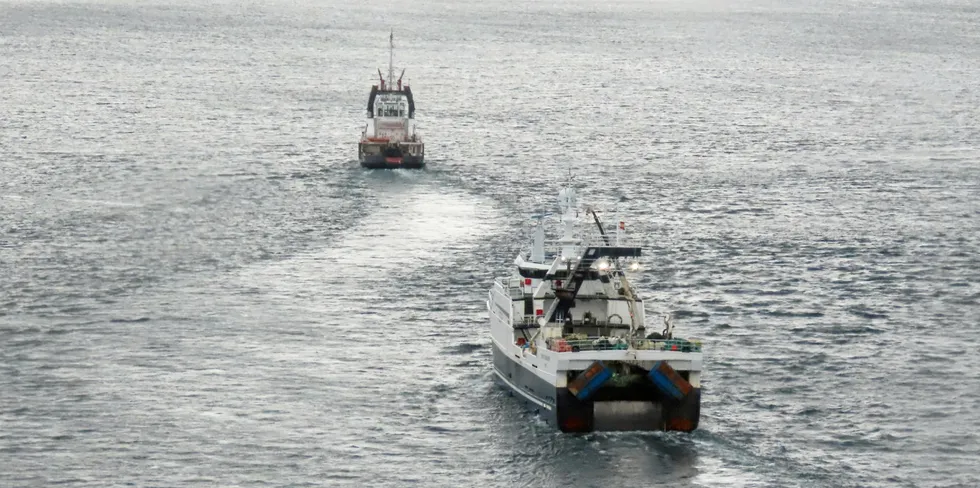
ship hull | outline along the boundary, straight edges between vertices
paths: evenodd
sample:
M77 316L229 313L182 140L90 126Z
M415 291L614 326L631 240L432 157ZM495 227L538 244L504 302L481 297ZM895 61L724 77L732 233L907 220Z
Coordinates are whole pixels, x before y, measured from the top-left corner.
M700 411L700 388L693 388L684 400L677 402L663 398L651 400L645 392L627 393L616 398L598 396L599 400L579 400L565 387L560 387L542 378L526 367L515 357L511 357L494 343L493 348L495 381L550 425L564 432L621 431L691 431L697 428Z
M370 169L421 169L425 167L424 157L409 155L404 155L400 157L386 157L382 155L368 155L360 158L360 164L363 168Z
M420 142L387 143L377 142L363 142L359 143L358 155L361 166L368 169L421 169L425 167L424 152L424 145Z

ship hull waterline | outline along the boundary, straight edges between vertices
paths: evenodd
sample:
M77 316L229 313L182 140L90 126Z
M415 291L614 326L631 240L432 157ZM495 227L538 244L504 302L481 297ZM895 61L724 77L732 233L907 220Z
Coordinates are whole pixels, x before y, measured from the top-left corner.
M494 342L493 350L495 382L553 427L565 432L628 431L691 431L697 428L699 418L701 389L694 387L685 400L677 403L642 401L580 401L567 388L555 386L527 369L498 348ZM683 419L690 420L679 424L673 419Z
M402 144L396 143L384 144L360 142L359 147L359 162L362 167L368 169L421 169L425 167L424 154L424 146L420 143L412 143Z
M360 166L366 169L423 169L425 166L424 158L411 155L406 155L399 157L387 157L380 155L371 155L360 158Z

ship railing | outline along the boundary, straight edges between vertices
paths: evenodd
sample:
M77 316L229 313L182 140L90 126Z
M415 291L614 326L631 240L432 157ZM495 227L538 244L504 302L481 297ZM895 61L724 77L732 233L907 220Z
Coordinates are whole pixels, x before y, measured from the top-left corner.
M522 281L517 278L508 278L506 279L498 279L494 280L494 288L500 293L509 298L522 295L523 293L522 288Z
M702 342L697 339L632 339L617 337L590 337L582 338L569 336L562 338L549 338L546 342L548 350L559 352L602 351L611 350L628 350L631 345L633 349L642 350L674 351L681 352L702 352Z
M506 285L499 280L495 280L494 285L492 290L492 294L498 294L508 301L510 301L510 291Z
M582 237L572 242L566 242L559 240L543 240L543 250L546 258L554 259L554 257L559 256L566 246L570 246L573 254L576 258L581 256L588 247L604 247L608 246L629 247L642 247L642 243L638 240L627 237L623 237L617 240L616 236L607 234L608 244L600 235ZM524 246L522 254L526 254L530 252L532 246Z
M507 283L508 291L508 295L511 297L520 296L524 296L523 280L516 278L509 278Z
M630 329L630 323L622 319L614 320L601 320L594 318L586 320L575 319L569 322L558 322L552 321L547 323L546 326L559 327L568 326L590 328L603 328L626 329ZM541 316L526 314L515 318L520 323L537 326L537 321ZM554 294L550 293L545 296L546 299L554 299ZM599 298L607 298L603 295L595 295ZM590 297L586 295L577 295L580 297Z
M537 321L537 317L533 315L522 315L518 317L515 317L515 322L513 326L527 329L528 328L538 328L539 326Z

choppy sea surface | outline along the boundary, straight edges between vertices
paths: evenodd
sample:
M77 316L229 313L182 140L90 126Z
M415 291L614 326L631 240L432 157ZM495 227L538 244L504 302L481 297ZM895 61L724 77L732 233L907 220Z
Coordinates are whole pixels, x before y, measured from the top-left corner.
M182 486L885 487L980 486L980 31L980 6L968 0L786 0L291 2L0 1L0 486ZM492 383L485 299L492 277L504 275L528 232L528 216L550 209L569 165L583 198L646 242L645 271L636 278L651 316L672 312L679 333L706 341L702 427L694 434L557 435ZM369 89L387 58L388 28L395 31L396 63L414 88L430 168L416 172L361 170L354 156Z

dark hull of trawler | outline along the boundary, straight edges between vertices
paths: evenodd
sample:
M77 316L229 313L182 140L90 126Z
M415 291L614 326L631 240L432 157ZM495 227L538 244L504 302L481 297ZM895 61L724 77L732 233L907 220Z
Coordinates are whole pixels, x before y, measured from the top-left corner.
M623 389L605 388L599 390L595 396L586 400L579 400L567 387L559 387L543 379L493 344L494 378L497 383L552 426L564 432L625 431L680 431L689 432L696 429L699 424L701 389L696 387L681 401L676 401L664 395L651 385L644 385Z
M380 154L364 155L360 156L360 165L366 169L423 169L425 166L424 156L417 156L409 154L405 154L396 156L387 156Z

